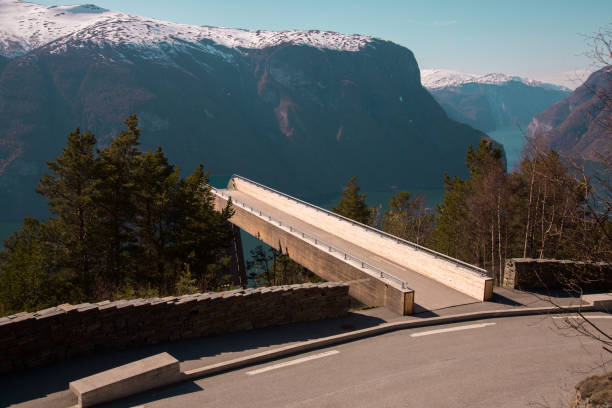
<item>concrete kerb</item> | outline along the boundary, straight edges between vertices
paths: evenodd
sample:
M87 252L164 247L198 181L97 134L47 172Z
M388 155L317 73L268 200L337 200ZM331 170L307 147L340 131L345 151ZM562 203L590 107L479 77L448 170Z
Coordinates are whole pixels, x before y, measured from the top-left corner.
M552 306L533 308L524 308L506 309L466 313L448 316L429 318L421 320L405 321L386 323L376 326L298 343L202 367L181 372L178 376L171 376L166 383L157 383L153 388L166 386L177 383L211 376L225 372L238 369L297 354L315 350L333 345L340 344L400 330L486 319L494 318L567 313L600 311L609 312L612 308L612 294L602 294L582 297L590 304L566 306ZM130 393L126 393L122 396L133 395L143 390L139 388Z

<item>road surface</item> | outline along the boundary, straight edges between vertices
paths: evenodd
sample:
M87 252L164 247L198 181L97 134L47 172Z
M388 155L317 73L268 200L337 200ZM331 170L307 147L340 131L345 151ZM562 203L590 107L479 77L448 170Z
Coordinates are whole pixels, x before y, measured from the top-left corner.
M610 358L597 342L560 328L562 320L544 316L493 319L404 330L331 347L143 394L107 406L184 407L267 407L484 407L524 407L533 406L566 407L575 384L586 376L602 373L601 365ZM612 328L612 315L590 314L601 327L610 332Z

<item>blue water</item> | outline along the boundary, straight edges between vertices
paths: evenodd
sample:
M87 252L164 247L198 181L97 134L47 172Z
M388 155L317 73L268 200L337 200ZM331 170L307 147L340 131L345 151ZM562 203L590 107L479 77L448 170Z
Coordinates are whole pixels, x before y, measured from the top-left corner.
M0 221L0 249L4 248L3 247L3 242L12 235L16 231L20 229L22 225L22 221Z
M506 153L507 161L507 168L508 172L512 172L520 163L521 159L521 155L526 142L526 140L521 131L518 127L514 126L495 130L487 133L491 138L503 145Z

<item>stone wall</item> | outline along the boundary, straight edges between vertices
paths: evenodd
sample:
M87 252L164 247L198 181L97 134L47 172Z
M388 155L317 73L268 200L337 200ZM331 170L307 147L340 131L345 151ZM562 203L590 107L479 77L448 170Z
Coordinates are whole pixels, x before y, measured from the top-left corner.
M66 304L31 313L26 312L0 318L0 374L62 360L76 356L103 350L128 348L163 342L181 340L297 322L309 321L346 315L349 306L348 285L336 281L317 284L303 284L188 295L177 297L108 301L75 305Z
M553 289L562 289L571 286L579 287L584 291L592 291L607 292L612 290L612 265L605 263L592 263L567 260L520 258L506 259L502 286L524 290Z

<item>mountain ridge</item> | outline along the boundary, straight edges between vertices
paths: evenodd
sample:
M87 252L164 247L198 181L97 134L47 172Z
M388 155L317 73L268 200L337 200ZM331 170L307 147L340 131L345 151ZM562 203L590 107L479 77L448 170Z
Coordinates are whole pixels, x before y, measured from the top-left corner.
M571 91L563 86L545 83L524 78L502 74L472 75L446 70L421 70L421 80L423 84L440 104L451 118L485 132L491 132L501 129L526 127L534 116L556 102L569 95Z
M374 38L355 34L342 34L329 31L313 30L289 30L285 31L249 30L222 27L200 26L171 22L108 10L91 4L72 6L54 6L48 7L18 0L0 0L0 54L11 57L19 56L39 47L53 43L60 48L68 41L90 41L100 45L109 44L129 44L147 46L163 43L172 44L211 42L220 47L239 49L259 49L287 43L341 51L357 51L368 45Z
M299 38L271 35L273 45L260 48L226 47L206 38L194 44L180 39L147 46L126 42L96 42L96 32L104 37L118 26L101 27L89 24L84 31L68 34L12 58L0 57L0 139L0 210L5 219L18 219L27 215L43 216L44 206L34 192L37 182L46 170L45 162L60 154L67 134L77 126L95 133L102 147L121 131L125 117L133 113L139 114L143 151L162 146L169 159L188 172L201 163L215 176L236 173L305 199L339 192L350 177L357 176L364 191L386 191L402 188L442 188L444 171L465 177L464 157L468 144L476 145L485 134L450 119L422 84L416 58L408 48L380 39L310 32ZM259 41L269 32L250 32ZM338 44L325 48L329 39L338 39Z
M576 158L595 160L602 160L601 155L612 154L612 135L610 127L610 102L609 97L612 93L612 66L606 66L591 74L584 83L564 99L552 105L544 111L535 116L529 124L526 133L527 138L531 140L539 147L555 149L563 155Z
M517 82L522 83L528 86L539 87L546 89L568 92L572 90L562 85L549 83L518 76L501 73L490 73L481 75L464 73L456 71L444 69L421 69L421 78L424 87L432 90L449 87L459 87L466 84L480 84L499 85L511 82Z

